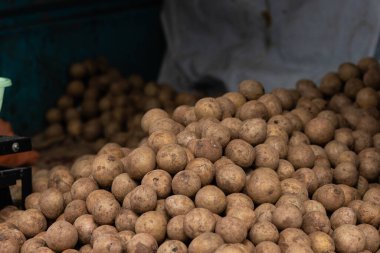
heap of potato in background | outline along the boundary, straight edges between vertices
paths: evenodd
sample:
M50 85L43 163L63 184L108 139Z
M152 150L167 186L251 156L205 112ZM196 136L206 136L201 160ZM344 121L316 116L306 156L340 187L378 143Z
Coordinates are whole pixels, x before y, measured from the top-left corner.
M216 98L207 97L198 100L194 106L183 105L176 107L172 114L157 108L149 110L141 119L141 127L149 136L141 140L137 148L131 149L112 143L105 144L97 154L79 157L71 167L57 166L49 170L40 170L33 177L33 193L25 200L26 211L10 206L0 211L0 251L7 252L72 252L183 253L249 253L291 253L326 252L353 253L379 252L380 196L380 143L379 104L380 72L379 64L374 58L364 58L356 64L346 63L340 65L338 71L324 76L319 86L309 80L299 80L293 90L278 88L267 94L260 82L249 80L239 83L239 92L230 92Z
M197 99L197 95L186 92L177 92L168 85L159 85L153 82L145 83L141 76L133 74L126 78L116 69L108 65L106 59L100 58L95 60L87 60L73 64L68 71L71 79L67 86L65 94L58 99L55 107L48 110L46 114L46 119L49 125L45 132L46 138L55 138L65 135L70 138L93 142L97 151L108 142L114 142L124 146L135 147L145 135L140 126L140 120L143 113L152 108L162 108L169 112L174 110L175 106L185 104L193 106Z

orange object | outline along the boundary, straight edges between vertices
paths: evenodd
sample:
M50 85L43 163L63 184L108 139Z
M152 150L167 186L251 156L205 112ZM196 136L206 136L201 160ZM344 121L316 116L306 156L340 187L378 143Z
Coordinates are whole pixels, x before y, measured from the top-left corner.
M36 151L30 151L26 152L14 154L0 156L0 166L11 167L16 167L24 165L32 165L36 163L39 157L39 153ZM7 122L1 119L0 120L0 136L11 136L15 135L11 126L10 123Z

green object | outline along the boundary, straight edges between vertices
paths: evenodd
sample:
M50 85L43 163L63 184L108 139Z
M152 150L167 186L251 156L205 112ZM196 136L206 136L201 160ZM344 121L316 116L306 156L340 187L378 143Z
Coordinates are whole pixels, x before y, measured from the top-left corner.
M8 87L12 85L12 83L10 79L6 78L0 77L0 111L1 111L3 99L5 87Z

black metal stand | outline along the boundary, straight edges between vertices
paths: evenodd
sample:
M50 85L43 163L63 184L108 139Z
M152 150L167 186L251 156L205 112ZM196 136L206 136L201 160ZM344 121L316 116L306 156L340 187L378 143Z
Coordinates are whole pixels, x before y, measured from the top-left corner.
M13 203L10 193L9 186L14 185L18 179L21 179L22 185L22 205L24 205L25 199L32 191L32 172L31 167L20 167L14 168L0 167L0 208L8 205L12 205ZM31 150L31 143L30 138L14 136L0 136L0 155L5 155L19 153Z

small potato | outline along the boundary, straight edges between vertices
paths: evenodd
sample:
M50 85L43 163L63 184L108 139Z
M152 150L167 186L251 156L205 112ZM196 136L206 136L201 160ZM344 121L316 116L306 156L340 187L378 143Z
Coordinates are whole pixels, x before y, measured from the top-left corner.
M345 151L339 155L338 160L338 164L342 163L347 162L354 164L356 167L359 166L359 159L355 152L351 151Z
M169 220L167 224L166 233L167 231L167 236L169 239L183 241L181 242L186 242L188 238L184 231L184 226L183 222L184 222L185 215L177 215Z
M227 211L232 208L241 208L245 207L249 208L253 210L254 206L252 199L247 195L243 193L231 193L233 194L229 194L226 198L227 204Z
M357 78L352 78L348 80L347 81L344 86L344 94L351 99L355 99L357 93L365 86L362 80Z
M327 184L331 184L333 181L333 172L330 167L331 166L326 164L324 165L315 165L312 169L314 172L318 180L319 187Z
M177 139L175 134L171 132L164 130L159 130L161 131L156 131L149 136L148 141L148 145L156 152L163 146L167 144L173 144L177 143Z
M334 240L336 249L336 252L341 253L350 253L359 252L365 249L366 240L365 235L359 228L354 225L348 224L346 224L339 227L335 230L334 229L333 236L332 236Z
M254 202L261 204L262 203L275 203L281 195L281 189L280 182L276 173L272 170L268 168L259 168L254 170L252 174L248 180L246 186L248 195L252 198Z
M303 144L304 145L290 146L289 147L287 160L294 166L295 169L306 167L304 168L309 168L313 167L315 159L315 155L314 155L313 151L309 145Z
M223 152L223 148L220 143L212 139L207 138L204 138L196 140L191 140L188 144L187 148L189 148L196 158L205 158L211 161L211 162L215 162L217 160L222 156Z
M267 203L266 203L259 205L255 210L254 209L257 221L257 222L266 221L271 222L272 220L272 215L273 213L276 208L273 204Z
M62 251L66 249L69 249L74 248L78 240L78 235L77 231L73 225L65 221L57 221L50 226L47 231L46 238L46 242L49 248L55 251Z
M265 93L263 85L259 82L254 80L245 80L239 83L239 91L246 99L251 100L255 100L257 99Z
M305 184L294 178L287 178L289 179L282 180L280 184L282 194L294 194L300 198L301 200L306 201L308 198L308 192Z
M194 107L195 113L196 116L198 120L202 118L215 118L219 120L223 119L222 118L222 110L219 104L215 98L207 97L206 97L197 101Z
M101 155L106 154L114 156L119 159L123 158L124 157L124 153L120 145L116 143L107 143L98 151L97 155ZM106 128L105 131L107 130Z
M255 149L247 142L241 139L237 139L230 141L230 143L226 146L225 151L225 153L226 157L230 159L239 166L243 167L244 168L250 167L253 163L255 159Z
M241 220L237 218L229 216L228 216L221 219L216 223L215 232L220 235L226 243L240 243L246 239L247 235L247 231L248 230L244 229L245 225L244 221Z
M370 201L379 205L380 205L380 188L378 187L373 187L368 189L363 196L363 201Z
M287 157L288 149L288 142L279 136L270 136L265 140L264 144L266 144L277 150L280 159L283 159Z
M40 210L39 204L39 200L41 196L41 193L39 192L36 192L32 193L25 198L25 209L32 209L32 208Z
M219 123L211 123L206 126L208 127L203 127L201 135L202 138L214 139L212 140L219 142L222 147L224 147L227 145L231 138L230 131L227 127Z
M316 117L308 122L305 127L305 132L307 136L308 136L311 142L311 143L316 144L322 146L324 145L333 139L334 135L335 128L334 127L329 120L321 117Z
M331 225L329 219L326 214L319 211L310 211L312 212L307 212L303 217L302 230L307 234L313 233L313 232L317 231L321 231L327 233L329 233L331 229Z
M332 96L340 91L342 87L342 82L338 75L338 74L331 72L329 73L328 73L322 78L320 86L320 91L321 89L322 93L328 96Z
M212 213L208 210L204 208L194 208L185 215L184 222L184 231L186 235L190 238L194 238L201 234L205 232L213 232L215 228L216 221Z
M271 94L263 94L258 100L258 101L263 103L266 108L268 112L269 117L271 117L282 113L282 109L281 102L275 95Z
M112 183L111 190L116 199L120 202L122 202L127 194L137 187L137 183L132 179L130 177L128 173L122 173L117 176L114 179Z
M222 119L223 119L234 116L236 112L236 108L234 104L231 100L227 98L222 96L223 97L217 97L216 100L220 107L222 111ZM195 116L195 113L194 114Z
M127 252L130 253L150 252L157 252L158 246L157 242L154 238L154 237L149 234L145 233L139 233L141 234L137 234L130 239L127 244Z
M157 196L156 192L152 187L145 185L140 185L135 188L131 193L130 199L131 211L132 209L135 213L140 214L148 211L152 211L156 208L157 202Z
M293 131L290 137L289 142L289 146L295 146L302 145L307 144L305 145L310 145L310 141L307 135L302 132L298 131Z
M326 233L320 231L316 231L308 235L311 241L311 246L314 252L318 253L331 252L335 252L335 245L333 239Z
M228 117L230 118L224 118L221 122L221 124L227 127L230 131L230 135L231 139L237 139L239 136L240 129L243 123L240 119L236 118Z
M237 165L233 164L229 164L220 168L216 171L216 183L219 188L223 190L226 194L239 192L244 188L246 179L246 175L243 169Z
M287 248L286 253L314 253L312 249L310 248L312 247L302 245L294 244L292 245L290 245L288 249Z
M51 219L55 219L63 212L64 208L64 201L62 193L58 190L54 188L50 188L42 192L41 196L39 200L39 205L42 212L46 218Z
M317 177L315 173L312 169L306 168L300 168L294 172L292 176L292 178L294 178L305 184L307 188L309 194L313 194L318 187L319 186L319 182Z
M141 180L144 176L146 174L156 168L156 155L154 151L150 148L148 147L139 147L135 149L127 156L126 161L125 172L127 172L132 179L137 180Z
M71 195L73 200L79 199L82 200L86 200L87 197L92 191L97 190L99 189L97 183L91 178L78 178L73 184L71 188Z
M333 212L330 218L330 221L332 229L334 230L340 226L347 224L349 224L356 225L357 219L356 214L354 210L348 207L341 207Z
M178 144L186 147L190 141L198 138L199 136L193 131L192 131L185 129L176 135L177 141Z
M205 232L194 238L189 245L188 250L189 253L214 253L216 249L220 247L224 242L222 237L218 234L210 232Z
M125 231L123 230L135 231L135 224L137 220L138 216L131 210L127 209L122 209L121 208L115 219L115 227L116 227L118 231Z
M317 200L318 201L325 207L327 211L334 211L343 206L345 199L344 193L337 185L331 184L326 184L316 190L313 195L313 200Z
M367 250L371 252L375 252L379 249L380 245L380 237L378 232L376 228L371 225L367 224L361 224L356 227L359 229L364 233L366 239L365 250Z
M277 206L272 215L272 223L280 230L282 230L286 228L300 228L302 224L302 214L301 212L295 205L291 204L284 204L279 206Z
M79 200L74 200L69 203L66 207L64 211L64 219L72 224L74 223L76 219L82 215L87 214L86 202L83 200L81 200L77 199Z
M152 187L156 192L158 198L164 198L168 197L171 192L172 177L171 177L169 173L163 170L157 169L147 173L143 178L141 182L142 185L148 185Z
M364 201L360 206L358 210L357 218L360 223L365 223L378 227L380 223L380 205L377 204L369 201Z
M326 215L326 211L324 207L320 202L313 200L307 200L303 202L303 205L305 209L305 213L316 211L320 212Z
M279 162L279 164L277 168L277 173L279 177L280 180L283 180L291 177L295 170L292 164L286 160L282 159L280 159Z
M229 207L231 208L227 210L226 215L227 216L234 217L239 219L245 222L247 229L250 229L256 221L256 215L252 208L244 206L240 207Z
M255 161L255 166L258 167L266 167L275 170L277 169L279 161L279 154L277 150L271 146L267 144L260 144L255 147L256 156Z
M254 119L248 119L244 121L240 128L239 133L239 138L244 140L252 145L257 145L262 143L265 141L267 133L267 126L266 122L262 119L256 118L252 118Z
M359 173L355 165L355 164L348 162L345 162L338 164L333 171L333 177L336 183L343 184L350 186L355 186L357 183L359 175Z
M111 155L103 154L105 155L100 155L96 156L92 164L92 174L91 174L94 179L98 184L101 187L110 187L115 177L122 173L124 169L124 167L121 161L116 157L112 155Z
M282 127L276 124L267 124L267 138L270 137L279 137L283 139L283 141L288 142L289 138L289 136L286 131L281 128Z
M287 249L292 245L296 244L302 246L310 247L311 246L311 242L309 238L302 230L295 228L288 228L280 232L280 236L279 238L278 245L280 246L281 252L286 252Z
M81 156L75 160L73 164L70 169L71 174L73 175L75 179L78 179L83 177L87 177L91 175L92 168L91 167L92 162L95 156L93 155L83 155L85 156Z
M21 248L21 253L33 253L38 252L39 248L40 250L42 247L45 252L46 253L50 253L54 251L47 251L48 249L46 246L46 241L41 238L32 238L24 242ZM6 241L6 245L2 245L5 247L10 247L9 244L10 243ZM3 252L7 252L9 251L5 251ZM12 244L14 245L13 242ZM17 250L16 252L18 252Z
M133 231L125 230L118 232L118 236L120 240L122 245L122 248L125 252L127 248L127 245L128 241L136 234Z
M33 237L39 233L46 230L47 226L47 222L46 219L41 211L36 209L29 209L27 210L22 212L18 218L17 222L17 226L18 228L25 236L27 238Z
M92 215L88 214L84 214L76 219L74 223L74 225L78 233L78 238L81 243L85 244L90 243L90 238L91 240L92 233L98 226L95 222Z
M104 190L96 190L89 194L88 198L86 200L86 207L90 214L92 214L94 219L97 224L104 225L109 224L113 224L116 217L120 209L120 205L119 203L112 194Z
M114 226L108 225L104 225L97 227L93 232L91 238L91 244L92 246L97 238L107 234L110 235L117 235L118 233L118 232Z
M265 253L269 252L274 253L281 253L281 251L280 247L276 244L270 241L263 241L256 245L255 250L256 248L256 253Z
M188 253L186 245L182 242L177 240L168 240L166 241L160 245L157 251L157 253Z
M285 204L291 204L297 207L302 214L303 215L305 214L305 210L303 202L303 200L297 196L292 194L285 194L281 196L278 201L277 201L275 206L278 207Z
M275 242L276 244L279 238L279 234L278 230L274 224L273 226L273 223L266 221L262 221L255 224L254 224L249 233L249 237L252 242L256 245L257 245L262 242L267 241Z
M168 144L161 147L161 149L157 152L156 159L157 163L160 169L162 169L170 173L170 174L174 174L182 170L186 167L187 163L187 157L186 152L184 148L177 144Z
M199 176L194 172L190 170L185 170L177 173L173 178L171 186L172 186L173 193L179 195L184 195L189 197L193 197L198 191L201 187L201 180Z
M151 109L144 114L141 120L141 128L147 133L151 124L154 124L154 122L161 118L169 118L169 114L165 111L161 109L157 108L153 108L155 109Z
M215 173L215 168L214 164L207 159L203 158L196 158L192 160L187 164L185 169L188 170L193 171L198 175L201 180L201 186L203 186L207 185L211 183L214 177Z
M246 120L256 118L260 118L265 120L269 118L269 115L268 110L265 105L261 102L256 100L252 100L245 103L239 108L238 109L237 113L236 113L238 118L243 121Z
M338 185L344 193L345 199L344 206L348 206L349 203L354 200L358 199L362 198L361 197L357 189L344 184L340 184Z
M203 208L207 209L212 212L218 214L220 214L225 210L227 202L226 201L226 197L222 190L221 190L217 187L213 185L208 185L203 187L196 193L195 200L195 204L197 208Z
M178 215L184 215L186 214L195 207L195 206L192 200L188 197L184 195L172 195L165 199L165 209L171 217L174 217Z
M377 107L379 103L379 99L376 93L376 90L370 87L365 87L358 92L356 96L356 104L360 106L359 107L366 109L368 109L372 107Z
M84 245L80 248L79 252L82 253L92 253L92 246L88 244Z
M63 193L69 191L74 181L74 177L72 176L68 170L64 169L59 169L61 170L56 170L51 172L49 175L49 182L48 184L49 188L55 188L62 192Z
M167 223L166 218L161 212L157 211L148 211L137 218L135 225L135 230L137 234L142 233L147 233L153 236L158 243L160 243L165 240Z
M117 235L109 234L105 234L99 236L94 240L92 253L97 253L122 253L123 248L122 247L122 243Z

